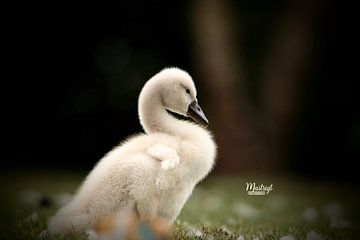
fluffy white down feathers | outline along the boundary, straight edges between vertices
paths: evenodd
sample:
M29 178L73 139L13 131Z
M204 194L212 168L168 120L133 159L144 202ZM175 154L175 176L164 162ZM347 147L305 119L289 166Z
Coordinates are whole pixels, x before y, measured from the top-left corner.
M190 103L197 101L195 85L191 77L184 71L177 68L166 68L147 81L140 94L138 104L140 122L146 132L130 138L112 150L100 160L87 177L69 204L60 209L49 221L48 230L49 235L64 235L74 232L84 232L89 229L94 229L100 220L116 215L129 212L137 215L141 221L148 222L159 220L170 226L177 217L196 184L205 177L212 169L216 155L216 145L210 133L202 127L189 121L177 119L170 115L167 110L186 116Z

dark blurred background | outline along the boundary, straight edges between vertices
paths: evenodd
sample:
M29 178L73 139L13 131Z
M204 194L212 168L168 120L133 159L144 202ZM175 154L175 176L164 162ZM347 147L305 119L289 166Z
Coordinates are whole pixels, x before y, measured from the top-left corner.
M342 1L201 1L130 1L114 7L92 6L16 6L7 19L4 49L9 55L5 60L7 74L2 76L5 111L5 153L0 161L3 168L40 168L71 169L87 171L108 151L126 137L141 130L137 116L137 98L143 84L155 73L167 66L177 66L188 71L194 78L199 94L198 98L210 121L210 127L219 145L219 154L215 174L291 174L313 178L337 180L357 180L357 162L360 158L360 127L358 90L355 86L357 75L356 42L354 38L356 27L354 6Z

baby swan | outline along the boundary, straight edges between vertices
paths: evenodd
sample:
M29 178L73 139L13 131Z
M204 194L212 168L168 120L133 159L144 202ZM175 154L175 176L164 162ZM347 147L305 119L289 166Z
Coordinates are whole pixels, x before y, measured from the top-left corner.
M138 102L139 119L145 133L130 138L112 150L101 159L87 177L69 204L62 208L50 219L47 232L51 235L64 235L76 232L83 232L89 229L95 229L104 220L129 213L135 216L142 222L160 221L169 227L177 217L196 184L204 178L212 169L216 155L216 146L211 134L203 126L209 123L197 102L195 85L189 74L177 68L168 68L159 72L146 82L140 94ZM180 120L172 116L168 111L174 112L192 118L202 126L185 120Z

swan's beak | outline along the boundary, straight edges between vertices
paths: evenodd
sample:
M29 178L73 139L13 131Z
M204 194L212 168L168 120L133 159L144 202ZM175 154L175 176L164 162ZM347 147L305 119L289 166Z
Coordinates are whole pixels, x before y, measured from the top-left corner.
M195 100L190 104L188 108L187 115L193 119L197 122L206 127L209 123L206 117L197 101Z

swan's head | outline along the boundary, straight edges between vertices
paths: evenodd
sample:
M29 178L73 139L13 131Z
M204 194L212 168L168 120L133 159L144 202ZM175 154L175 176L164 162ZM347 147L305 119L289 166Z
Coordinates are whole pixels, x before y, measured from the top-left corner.
M190 75L186 72L177 68L166 68L160 72L150 79L146 85L150 85L157 93L164 108L170 111L194 119L198 123L204 126L208 126L208 121L199 104L196 97L197 93L195 85Z

